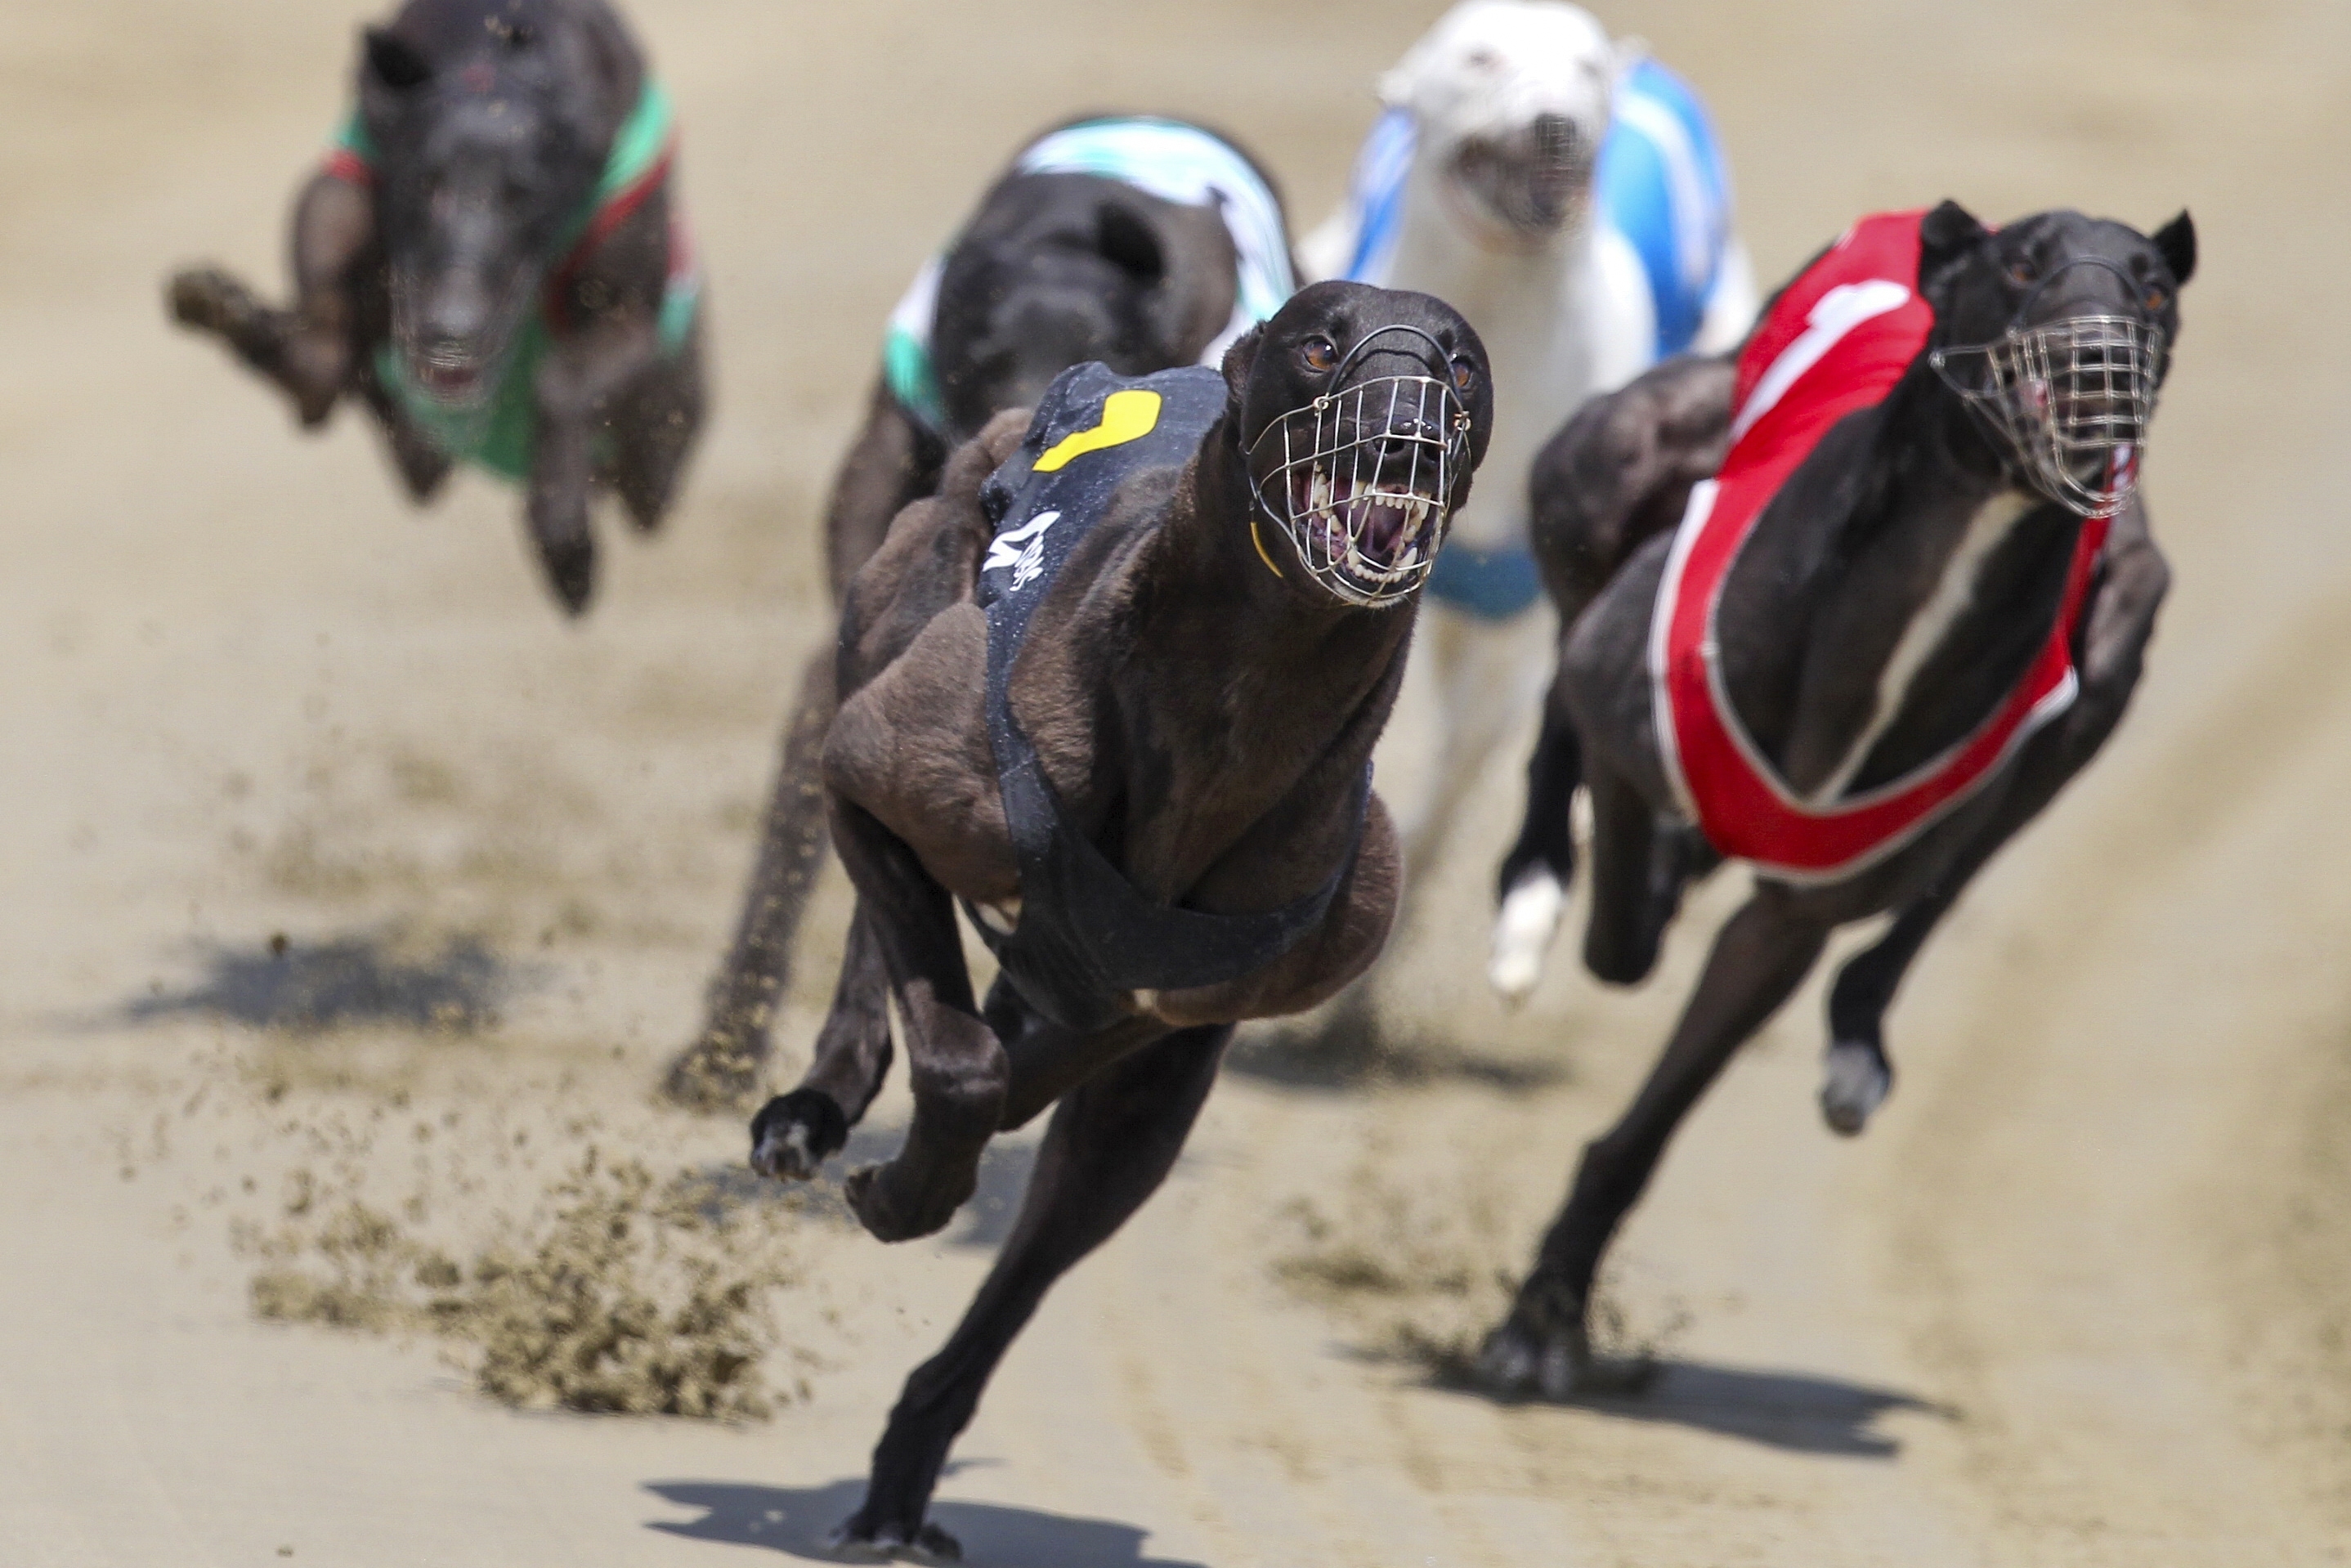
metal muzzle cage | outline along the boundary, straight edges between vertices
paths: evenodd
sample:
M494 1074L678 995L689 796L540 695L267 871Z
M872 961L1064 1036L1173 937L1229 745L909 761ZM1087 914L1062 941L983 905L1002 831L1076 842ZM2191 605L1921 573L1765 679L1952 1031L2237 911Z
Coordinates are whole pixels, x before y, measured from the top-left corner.
M1255 502L1264 517L1285 533L1308 573L1336 598L1360 607L1399 604L1423 584L1436 563L1460 480L1470 470L1471 416L1449 381L1427 375L1389 375L1338 385L1374 337L1416 328L1383 328L1358 343L1332 374L1333 390L1273 421L1251 443L1249 456Z
M2080 314L2032 328L2013 324L2003 337L1990 343L1934 350L1931 366L1989 431L2022 482L2084 516L2110 517L2126 506L2137 486L2140 455L2160 385L2165 340L2161 327L2137 314ZM2068 270L2084 267L2112 272L2130 289L2138 287L2129 273L2104 256L2076 256L2043 276L2018 307L2019 322L2039 296Z

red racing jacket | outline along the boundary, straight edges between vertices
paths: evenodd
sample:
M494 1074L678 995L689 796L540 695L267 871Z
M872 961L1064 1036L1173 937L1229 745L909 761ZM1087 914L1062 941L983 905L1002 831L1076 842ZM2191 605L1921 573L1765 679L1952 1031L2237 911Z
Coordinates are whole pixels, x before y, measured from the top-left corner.
M1935 319L1917 289L1920 210L1864 217L1780 295L1740 353L1733 401L1732 444L1717 476L1695 487L1672 547L1652 619L1649 657L1656 722L1667 778L1686 811L1718 851L1780 881L1823 883L1856 873L1904 846L1982 787L2035 729L2067 708L2079 689L2070 649L2108 525L2105 518L2085 519L2054 626L2019 685L1971 734L1899 779L1826 801L1797 795L1757 746L1730 706L1716 627L1722 590L1741 549L1780 486L1844 415L1883 402L1925 349Z

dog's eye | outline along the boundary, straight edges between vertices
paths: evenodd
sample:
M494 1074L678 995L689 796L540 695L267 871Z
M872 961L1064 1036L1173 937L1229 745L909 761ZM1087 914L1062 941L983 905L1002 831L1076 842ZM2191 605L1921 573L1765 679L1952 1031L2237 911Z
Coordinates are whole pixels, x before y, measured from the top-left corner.
M1307 339L1301 344L1300 350L1301 357L1309 368L1317 371L1328 371L1337 364L1337 351L1335 346L1326 338L1315 336Z
M1458 391L1467 393L1474 384L1477 368L1466 357L1457 356L1450 361L1452 381Z
M1470 69L1486 72L1497 69L1503 64L1500 56L1493 49L1484 47L1471 48L1465 57L1465 63Z
M2151 313L2158 313L2170 302L2171 291L2161 283L2149 283L2143 292L2142 302L2145 308Z
M2029 286L2034 282L2038 275L2036 267L2029 257L2022 257L2011 262L2007 268L2007 276L2011 281L2020 287Z

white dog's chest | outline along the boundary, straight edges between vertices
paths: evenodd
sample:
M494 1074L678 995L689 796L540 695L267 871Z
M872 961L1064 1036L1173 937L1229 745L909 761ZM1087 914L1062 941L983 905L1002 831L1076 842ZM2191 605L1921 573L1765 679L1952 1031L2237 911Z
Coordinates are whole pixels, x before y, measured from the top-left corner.
M1470 498L1455 517L1450 538L1482 552L1525 546L1527 535L1529 473L1538 452L1584 400L1625 383L1646 368L1654 334L1646 286L1631 248L1613 230L1602 229L1555 256L1493 256L1475 252L1445 256L1416 247L1409 232L1397 255L1394 285L1431 293L1456 306L1479 333L1492 368L1495 413L1492 434Z

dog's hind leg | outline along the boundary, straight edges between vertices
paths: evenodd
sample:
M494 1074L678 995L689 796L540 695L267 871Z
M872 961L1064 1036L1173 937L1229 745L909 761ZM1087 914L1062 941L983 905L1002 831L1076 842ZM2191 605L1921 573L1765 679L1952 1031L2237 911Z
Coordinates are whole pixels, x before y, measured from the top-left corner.
M1620 1222L1643 1191L1673 1132L1737 1050L1792 993L1821 952L1828 927L1796 915L1784 890L1763 883L1720 931L1700 979L1662 1056L1620 1122L1585 1148L1567 1204L1542 1241L1534 1268L1521 1286L1508 1318L1488 1339L1479 1364L1483 1379L1500 1391L1565 1397L1586 1375L1591 1360L1584 1316L1599 1260Z
M816 1040L810 1063L796 1089L770 1100L751 1122L752 1167L762 1174L781 1179L812 1178L824 1160L839 1151L883 1084L893 1056L887 1009L889 977L879 938L868 920L861 899L859 913L852 917L831 1007ZM747 1092L757 1067L724 1058L704 1063L682 1058L666 1087L672 1098L695 1105L727 1103ZM705 1067L707 1078L679 1082L677 1075ZM723 1075L739 1071L741 1079Z
M1593 810L1592 888L1584 946L1585 967L1607 984L1635 985L1646 977L1656 964L1665 931L1678 910L1683 890L1692 877L1711 870L1718 862L1681 824L1661 821L1636 790L1597 758L1589 758L1585 776Z
M1056 1279L1114 1232L1165 1179L1210 1090L1231 1026L1208 1026L1176 1032L1134 1051L1075 1087L1056 1107L1041 1144L1016 1225L976 1299L942 1350L911 1375L875 1452L867 1498L841 1532L849 1541L879 1548L913 1547L951 1558L958 1553L953 1540L924 1519L949 1446L969 1420L999 1359Z
M904 1030L914 1107L904 1143L893 1160L852 1173L844 1195L868 1230L884 1242L908 1239L941 1229L976 1188L980 1154L1000 1125L1010 1070L1007 1051L976 1008L951 899L908 845L862 808L836 794L832 800L834 840L860 894L860 921L878 942Z
M1487 764L1524 722L1524 715L1539 701L1552 664L1552 617L1539 604L1505 622L1497 622L1433 603L1423 607L1413 656L1429 665L1437 705L1437 744L1426 786L1396 821L1405 858L1404 891L1408 902L1427 885L1468 796L1482 779ZM1411 915L1402 913L1398 924L1405 927Z
M828 643L808 660L788 726L751 878L732 944L714 987L702 1034L674 1061L664 1081L664 1092L679 1103L700 1110L735 1105L748 1092L770 1049L772 1019L789 979L793 943L829 844L825 793L819 769L823 743L835 712L835 652Z
M1556 674L1544 705L1541 730L1527 771L1528 783L1525 810L1518 838L1504 858L1499 874L1499 904L1489 967L1489 980L1508 1004L1516 1005L1532 990L1559 925L1576 862L1571 815L1574 795L1582 781L1583 761L1580 738L1566 707L1563 678Z
M837 709L837 637L826 636L808 658L787 724L749 886L698 1038L679 1055L664 1077L664 1093L695 1109L732 1107L749 1090L768 1051L773 1011L789 984L795 936L831 841L820 765L825 737ZM854 573L879 546L897 511L936 487L941 458L883 387L868 423L836 479L827 515L827 552L832 598L838 601Z

